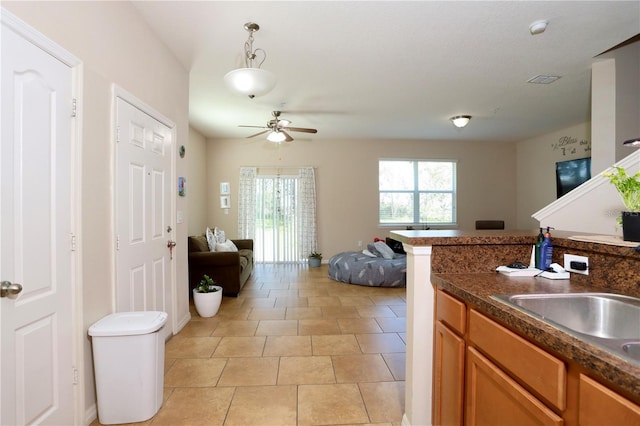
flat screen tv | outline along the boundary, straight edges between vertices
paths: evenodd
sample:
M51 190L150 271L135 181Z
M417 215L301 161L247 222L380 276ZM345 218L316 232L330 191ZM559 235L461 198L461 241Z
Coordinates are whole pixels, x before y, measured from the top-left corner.
M591 178L591 157L586 158L570 160L556 163L556 180L557 196L558 198L564 195Z

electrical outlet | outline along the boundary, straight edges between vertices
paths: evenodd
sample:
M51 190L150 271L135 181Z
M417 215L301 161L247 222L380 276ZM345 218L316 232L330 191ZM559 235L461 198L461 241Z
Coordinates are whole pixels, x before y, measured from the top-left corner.
M357 244L358 248L362 248L362 240L358 240L360 241L357 241Z
M567 271L580 274L587 275L589 274L589 268L588 257L584 256L580 256L568 254L564 254L564 269ZM573 262L573 267L571 266Z

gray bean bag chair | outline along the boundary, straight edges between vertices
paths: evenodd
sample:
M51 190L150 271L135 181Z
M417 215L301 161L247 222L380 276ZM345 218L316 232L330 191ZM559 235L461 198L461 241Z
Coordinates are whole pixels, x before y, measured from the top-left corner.
M353 284L377 287L406 287L406 255L395 253L391 259L377 256L375 258L360 251L358 252L343 252L335 255L329 261L329 278L338 281Z

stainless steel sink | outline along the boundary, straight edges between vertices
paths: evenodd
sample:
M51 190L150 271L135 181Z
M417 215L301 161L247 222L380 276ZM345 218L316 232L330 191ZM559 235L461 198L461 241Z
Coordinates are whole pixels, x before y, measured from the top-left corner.
M495 299L540 319L577 337L601 347L636 363L640 363L640 298L608 293L546 293L544 294L519 294L511 295L505 294L491 296Z

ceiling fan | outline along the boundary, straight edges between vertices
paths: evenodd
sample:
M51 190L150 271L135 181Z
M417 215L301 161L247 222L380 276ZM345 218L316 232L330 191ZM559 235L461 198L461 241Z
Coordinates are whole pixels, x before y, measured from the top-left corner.
M273 111L272 114L274 118L267 122L266 126L239 125L239 127L258 128L267 129L247 137L250 138L268 133L267 138L269 141L279 143L284 141L289 142L294 140L289 134L288 132L292 132L317 133L317 129L293 127L290 127L291 122L288 120L280 118L281 111Z

